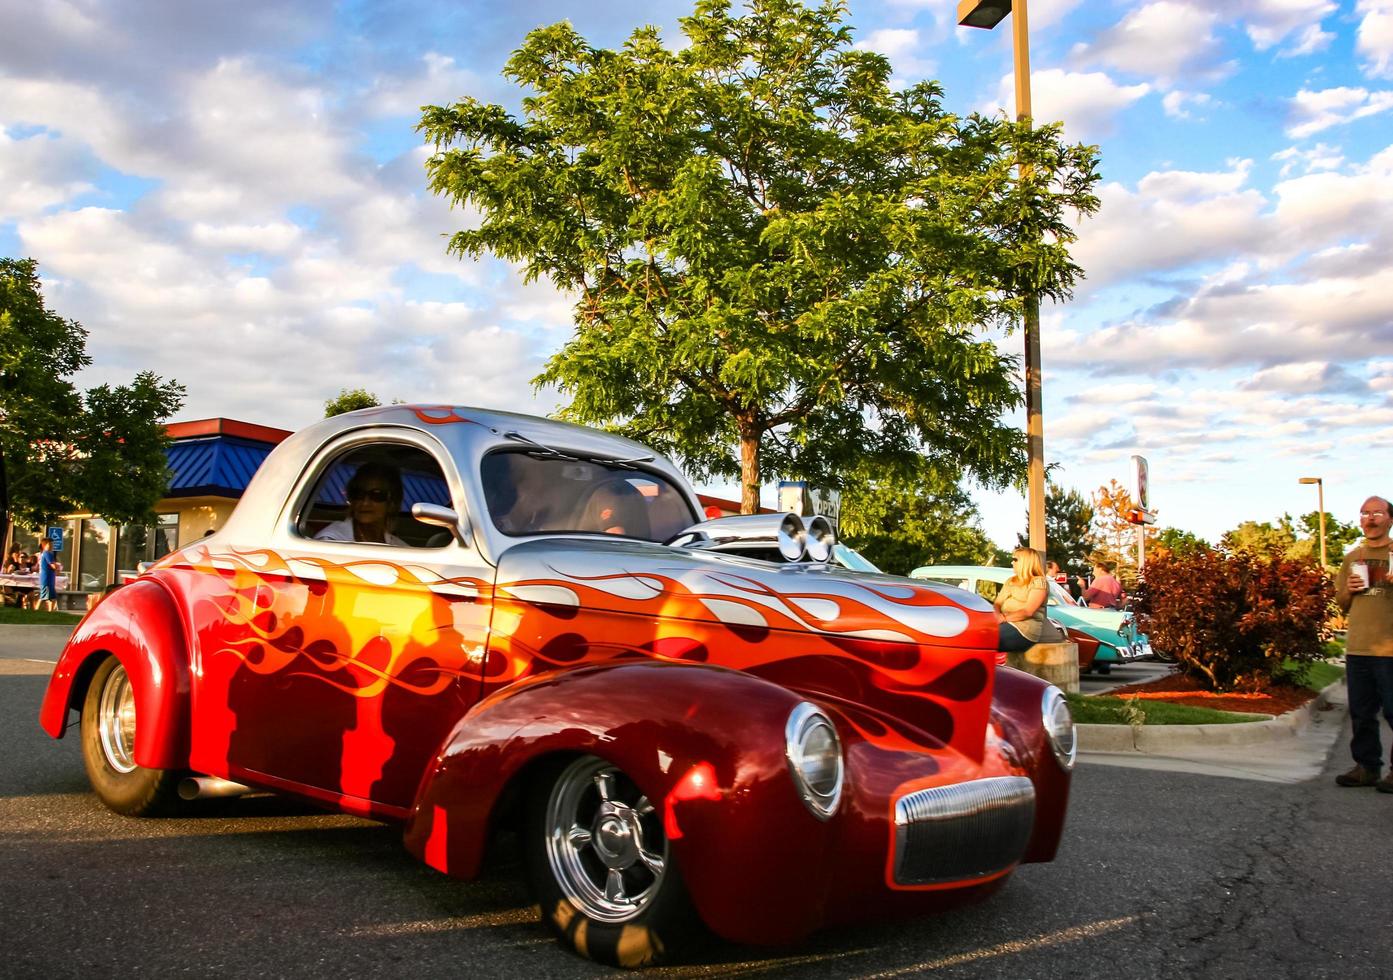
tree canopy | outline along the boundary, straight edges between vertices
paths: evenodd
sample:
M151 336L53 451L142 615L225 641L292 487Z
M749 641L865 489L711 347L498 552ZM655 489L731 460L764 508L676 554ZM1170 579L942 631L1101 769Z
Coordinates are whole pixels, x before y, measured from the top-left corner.
M1096 548L1096 541L1093 530L1095 511L1089 501L1077 490L1067 490L1058 484L1050 483L1046 494L1046 538L1049 549L1048 558L1057 561L1062 569L1072 577L1087 575L1090 571L1089 563ZM1028 530L1018 534L1018 546L1029 546Z
M324 403L324 417L328 418L365 408L370 408L380 406L381 402L377 395L362 388L351 389L342 388L337 395Z
M956 480L926 470L920 482L860 480L847 489L841 502L840 535L884 571L902 575L921 565L940 564L991 565L996 555L996 548L980 526L978 510Z
M45 306L35 260L2 258L0 262L0 539L11 517L35 526L76 510L93 510L114 523L153 521L152 508L168 487L166 437L162 423L183 404L184 387L141 371L130 385L101 385L83 393L71 382L71 376L91 362L86 352L86 330L74 320L64 318Z
M492 254L520 264L528 281L544 278L576 297L574 334L536 380L570 395L566 418L613 427L678 457L696 478L740 476L743 510L754 510L761 481L771 473L842 487L855 460L872 459L884 473L911 474L926 460L944 470L964 470L988 485L1005 483L1022 469L1023 438L1000 418L1020 401L1015 361L982 336L984 326L1010 327L1020 316L1022 293L1065 298L1079 273L1067 251L1075 236L1065 218L1095 211L1096 149L1063 144L1057 127L1030 128L1000 117L958 116L944 110L940 85L927 81L895 91L885 57L854 48L842 1L810 8L792 0L754 0L737 16L725 0L701 0L682 24L687 44L673 51L650 26L635 31L619 51L595 48L565 23L536 29L506 63L505 76L526 90L521 118L472 98L425 109L419 129L436 150L426 165L432 191L480 214L477 225L455 233L448 248L463 258Z

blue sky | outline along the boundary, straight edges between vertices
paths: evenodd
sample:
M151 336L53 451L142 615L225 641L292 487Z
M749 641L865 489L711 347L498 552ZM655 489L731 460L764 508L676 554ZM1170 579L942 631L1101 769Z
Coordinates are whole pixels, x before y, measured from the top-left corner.
M498 71L529 28L567 18L593 43L615 45L644 22L675 40L688 2L281 2L198 3L0 0L0 253L38 259L50 305L87 326L94 363L83 382L121 380L146 367L189 386L183 419L219 415L290 428L311 422L340 387L365 387L385 398L455 402L546 413L556 400L528 383L570 331L570 300L497 261L465 262L444 255L444 238L466 220L425 191L417 107L467 95L516 106L518 96ZM1314 510L1316 496L1297 477L1323 476L1329 510L1350 521L1367 493L1393 493L1393 197L1393 0L1030 0L1035 118L1063 121L1066 136L1102 147L1102 211L1081 226L1075 255L1088 276L1070 303L1043 311L1046 455L1062 485L1089 492L1112 477L1127 482L1134 452L1150 458L1152 500L1163 523L1213 537L1240 522ZM859 43L888 55L900 80L940 79L949 109L1014 112L1009 21L991 33L953 25L954 0L858 0L849 13ZM1019 495L978 492L985 530L1005 544L1025 522Z

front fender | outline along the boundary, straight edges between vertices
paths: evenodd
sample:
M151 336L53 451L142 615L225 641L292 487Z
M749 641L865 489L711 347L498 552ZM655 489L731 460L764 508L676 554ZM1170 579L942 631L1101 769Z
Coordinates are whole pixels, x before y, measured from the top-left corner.
M772 943L791 942L816 928L822 913L828 825L812 816L799 798L787 767L784 728L799 696L782 687L744 673L704 665L631 662L544 675L516 685L479 704L455 728L423 786L405 832L407 848L437 869L466 878L478 872L491 816L505 788L530 764L548 756L584 753L597 755L619 766L657 806L669 829L671 848L699 914L716 933L737 941ZM715 775L715 794L693 794L690 773L706 764Z
M1022 862L1047 862L1054 858L1063 832L1071 783L1071 772L1063 768L1056 759L1043 726L1042 701L1045 692L1051 685L1042 679L1013 668L1003 666L996 669L992 718L1032 780L1036 793L1036 815L1034 828Z
M115 655L128 674L134 695L137 720L134 753L136 763L147 768L176 768L187 764L188 748L189 662L184 628L174 600L162 586L152 579L142 579L115 591L82 620L64 649L48 685L40 712L40 724L54 739L64 736L71 710L80 710L90 677L105 656Z

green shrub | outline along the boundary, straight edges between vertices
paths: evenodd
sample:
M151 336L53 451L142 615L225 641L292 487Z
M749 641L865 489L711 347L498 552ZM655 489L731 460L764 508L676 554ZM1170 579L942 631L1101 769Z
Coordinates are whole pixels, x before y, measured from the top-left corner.
M1246 552L1225 553L1204 549L1187 554L1173 553L1147 561L1144 581L1137 589L1135 607L1153 646L1175 656L1179 670L1215 691L1256 690L1271 682L1300 682L1310 662L1323 659L1334 588L1316 563L1276 556L1262 556Z

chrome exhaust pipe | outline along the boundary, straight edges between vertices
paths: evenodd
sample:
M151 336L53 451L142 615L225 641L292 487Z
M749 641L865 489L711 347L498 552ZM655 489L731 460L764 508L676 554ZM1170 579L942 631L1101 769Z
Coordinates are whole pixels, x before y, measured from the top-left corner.
M204 776L190 776L180 781L177 791L180 798L187 801L205 798L235 797L253 792L252 788L242 784L216 777Z

